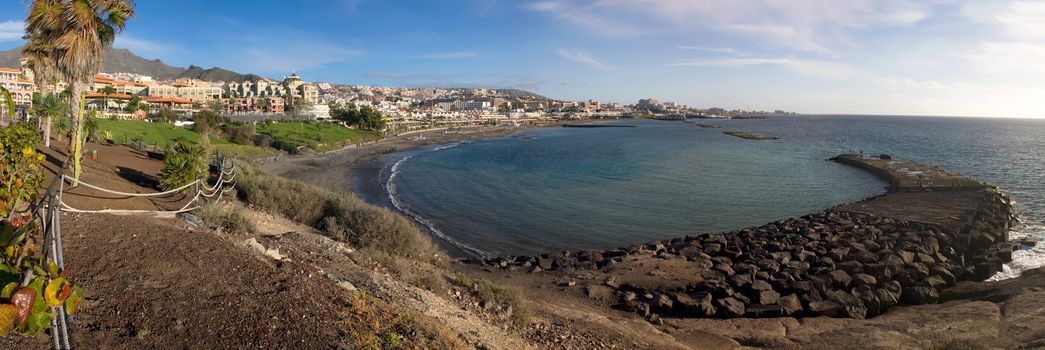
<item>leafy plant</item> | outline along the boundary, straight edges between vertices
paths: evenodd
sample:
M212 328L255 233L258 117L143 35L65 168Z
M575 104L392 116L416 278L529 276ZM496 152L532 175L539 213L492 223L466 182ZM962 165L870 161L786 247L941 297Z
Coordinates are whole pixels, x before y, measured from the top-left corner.
M19 123L0 129L0 335L5 335L13 331L26 335L38 334L48 329L57 309L64 305L68 313L75 313L79 304L83 299L83 291L64 277L65 272L56 265L48 262L37 254L34 236L40 233L39 224L42 220L29 210L29 204L36 200L44 177L44 171L40 163L45 160L45 156L36 152L35 145L41 140L29 123Z
M164 167L160 173L160 186L165 190L171 190L188 184L204 176L208 170L208 165L206 161L206 148L201 145L194 145L187 142L178 141L168 153L164 161Z
M6 111L8 115L15 115L15 102L12 97L10 93L7 89L0 85L0 105L2 105Z
M114 141L114 134L112 131L108 130L101 130L101 135L104 141L111 143Z
M71 124L70 118L66 116L60 116L53 119L52 122L52 128L60 143L68 131L69 131Z

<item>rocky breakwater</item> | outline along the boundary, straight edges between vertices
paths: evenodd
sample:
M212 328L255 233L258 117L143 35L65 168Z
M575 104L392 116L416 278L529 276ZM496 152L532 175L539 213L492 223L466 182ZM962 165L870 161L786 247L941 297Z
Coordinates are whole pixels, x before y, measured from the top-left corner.
M991 186L929 166L879 157L844 155L832 160L870 170L890 183L889 193L860 202L843 205L818 213L730 232L695 235L602 251L560 252L529 256L509 256L473 261L501 269L550 275L565 290L575 288L601 304L639 313L656 322L662 315L680 317L744 317L819 316L863 318L879 314L897 304L915 305L937 302L941 290L963 280L984 280L1000 270L1002 263L1010 260L1014 244L1007 242L1007 232L1014 217L1008 198Z

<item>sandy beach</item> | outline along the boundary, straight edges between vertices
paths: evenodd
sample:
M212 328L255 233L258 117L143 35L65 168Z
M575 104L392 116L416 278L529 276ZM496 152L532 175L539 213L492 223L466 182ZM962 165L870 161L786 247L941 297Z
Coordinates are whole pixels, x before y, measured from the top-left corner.
M564 124L571 124L597 122L602 120L585 120L583 121L558 122L510 127L502 126L486 126L463 128L455 130L438 130L388 136L376 142L358 146L354 145L338 150L324 153L261 159L257 161L259 168L271 174L309 182L336 192L353 192L352 171L355 166L371 161L382 155L437 144L442 144L474 139L498 137L537 128L559 127Z

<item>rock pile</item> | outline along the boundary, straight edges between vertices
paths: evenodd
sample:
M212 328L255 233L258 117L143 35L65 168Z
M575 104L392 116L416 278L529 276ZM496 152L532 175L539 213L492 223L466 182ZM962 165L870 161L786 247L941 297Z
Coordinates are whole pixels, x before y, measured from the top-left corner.
M995 190L987 189L977 211L958 219L951 228L862 214L829 210L819 213L726 233L713 233L602 251L561 252L530 256L508 256L478 261L493 267L531 272L589 270L599 271L608 275L601 289L609 288L616 307L659 319L659 315L690 317L751 317L818 316L861 318L877 315L893 305L935 303L941 290L961 280L982 280L999 271L1002 263L1011 260L1012 243L1007 242L1007 232L1013 216L1008 200ZM655 259L680 260L698 267L699 274L683 286L621 283L611 277L616 265L638 256Z

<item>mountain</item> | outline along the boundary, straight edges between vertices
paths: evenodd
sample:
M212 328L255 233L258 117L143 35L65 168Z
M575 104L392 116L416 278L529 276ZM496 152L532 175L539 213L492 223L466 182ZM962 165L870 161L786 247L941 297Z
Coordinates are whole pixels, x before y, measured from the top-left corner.
M169 79L176 76L184 70L183 68L171 66L166 64L159 59L148 60L138 56L126 49L119 48L107 49L103 54L103 72L121 72L147 75L159 80Z
M238 81L257 81L263 79L262 77L255 74L242 74L238 73L218 67L214 67L209 69L204 69L198 66L193 65L176 76L177 79L197 79L207 81L222 81L227 82Z
M193 65L187 69L168 65L159 59L149 60L136 55L129 50L120 48L114 48L103 51L103 63L101 71L109 73L132 73L150 76L157 80L164 80L186 78L200 79L207 81L242 81L246 80L257 81L263 77L253 74L242 74L217 67L209 69L205 69ZM10 50L0 52L0 67L16 68L20 66L21 52L21 47L17 47Z
M103 61L102 72L122 72L139 74L151 76L160 80L173 78L185 70L184 68L176 67L168 65L159 59L149 60L138 56L126 49L116 48L103 50ZM21 52L21 47L17 47L10 50L0 52L0 67L16 68L20 66Z
M529 91L518 89L496 89L496 91L508 97L515 98L531 100L549 100L549 98Z

